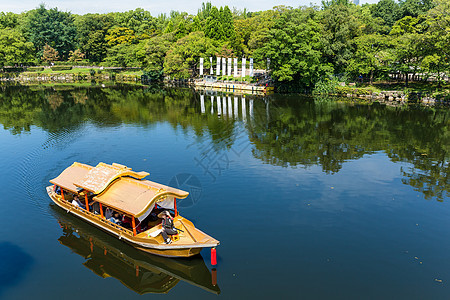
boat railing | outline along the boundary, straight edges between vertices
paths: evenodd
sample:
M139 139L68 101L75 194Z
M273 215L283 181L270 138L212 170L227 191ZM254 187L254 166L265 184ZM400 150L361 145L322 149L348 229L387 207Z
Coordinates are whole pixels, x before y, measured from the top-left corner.
M105 218L103 218L99 215L89 211L83 208L76 206L71 203L67 201L64 201L71 206L71 210L75 210L80 213L83 214L87 215L94 218L99 221L104 223L118 230L131 236L133 236L133 232L121 226L110 221ZM60 202L64 202L61 196L57 194L57 198Z

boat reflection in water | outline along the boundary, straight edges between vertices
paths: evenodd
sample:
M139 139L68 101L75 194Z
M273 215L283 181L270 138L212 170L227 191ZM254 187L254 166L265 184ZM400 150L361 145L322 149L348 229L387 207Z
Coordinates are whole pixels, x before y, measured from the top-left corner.
M220 290L216 282L216 274L209 271L203 259L200 255L189 258L166 258L144 253L126 244L75 218L69 214L65 214L52 205L53 211L64 234L58 239L60 243L86 259L85 266L102 278L113 277L132 290L140 294L153 293L167 293L182 280L212 293L219 294Z

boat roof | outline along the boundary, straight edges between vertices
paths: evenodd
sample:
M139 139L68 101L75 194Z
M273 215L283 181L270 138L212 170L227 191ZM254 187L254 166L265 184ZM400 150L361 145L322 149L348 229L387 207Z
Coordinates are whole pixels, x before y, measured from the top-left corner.
M100 163L95 167L80 163L74 162L71 166L64 170L59 176L54 179L50 180L51 183L71 192L76 193L86 190L96 195L93 199L109 207L136 217L143 215L147 210L158 202L163 201L169 197L175 197L181 199L186 198L189 194L188 192L147 180L142 179L150 174L146 172L134 172L131 168L115 163L111 165Z
M187 197L190 193L147 180L137 180L133 178L125 177L121 177L112 184L101 194L94 197L93 199L110 207L132 215L136 217L139 217L145 213L150 207L154 206L157 202L165 200L168 197L174 197L182 199Z
M64 189L74 193L81 192L82 188L75 186L74 183L84 178L89 171L95 167L77 162L74 162L71 166L67 168L57 177L49 181L52 182L51 183L61 187Z
M111 165L106 164L101 162L94 168L90 169L88 173L82 178L74 181L74 185L95 194L101 193L111 182L118 178L126 176L130 176L139 179L146 177L150 173L144 172L135 172L130 168L126 166L115 163Z

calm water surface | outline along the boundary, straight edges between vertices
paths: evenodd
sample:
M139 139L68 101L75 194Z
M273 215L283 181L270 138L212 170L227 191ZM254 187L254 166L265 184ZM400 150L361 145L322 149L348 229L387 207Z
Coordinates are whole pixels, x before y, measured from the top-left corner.
M450 114L448 109L400 108L352 103L339 103L293 95L245 96L208 93L201 95L187 89L151 89L133 86L76 88L65 86L50 88L5 87L0 93L0 140L1 192L0 211L0 297L7 299L54 299L62 296L66 299L123 299L144 297L161 298L291 299L448 299L450 294L450 214L449 201ZM48 182L74 161L95 165L100 162L125 164L137 171L150 171L149 179L189 191L191 196L179 203L181 213L219 241L217 270L211 270L209 250L194 259L167 259L144 254L71 216L53 205L45 192ZM212 276L217 276L217 284L212 283Z

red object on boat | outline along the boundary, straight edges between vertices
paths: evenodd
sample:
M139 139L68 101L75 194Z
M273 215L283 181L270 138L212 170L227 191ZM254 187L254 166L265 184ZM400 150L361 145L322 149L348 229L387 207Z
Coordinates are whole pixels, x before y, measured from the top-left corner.
M216 249L214 248L212 248L211 251L211 264L213 265L217 265Z

